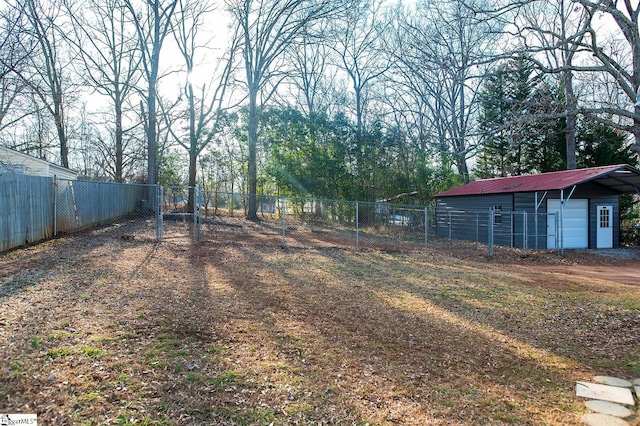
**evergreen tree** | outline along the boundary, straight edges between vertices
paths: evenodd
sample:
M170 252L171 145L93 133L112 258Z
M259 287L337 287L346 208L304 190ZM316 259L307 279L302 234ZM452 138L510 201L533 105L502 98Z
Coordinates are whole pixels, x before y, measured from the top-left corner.
M483 133L484 145L478 156L476 171L476 176L480 178L501 177L566 169L566 157L564 135L567 120L559 118L562 101L562 91L550 85L544 78L533 73L533 68L524 61L512 61L499 67L488 80L484 90L481 106L480 127Z
M577 162L579 168L591 167L620 164L638 165L638 157L633 152L626 136L622 133L612 128L600 123L586 121L579 127L578 136L578 143Z

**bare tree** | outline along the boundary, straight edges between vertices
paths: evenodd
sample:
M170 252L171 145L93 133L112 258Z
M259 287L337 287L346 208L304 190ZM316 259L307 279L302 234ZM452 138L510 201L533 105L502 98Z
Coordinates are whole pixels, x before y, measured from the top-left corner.
M565 138L567 165L567 169L576 169L576 128L578 108L578 103L574 85L574 71L577 57L585 49L581 46L586 35L585 28L589 16L584 8L578 7L571 0L557 0L540 2L542 1L527 2L520 6L513 23L515 29L512 33L519 41L520 48L515 51L515 55L521 55L533 63L544 73L556 75L560 83L564 96L565 110L560 114L566 119Z
M538 64L543 71L560 75L566 92L567 109L564 113L568 120L567 138L570 137L574 111L617 129L630 133L634 138L633 150L640 156L640 105L638 101L640 84L640 36L638 20L640 7L637 2L608 0L597 1L587 0L556 1L551 12L545 0L530 2L515 2L504 10L516 11L514 23L517 30L523 29L525 33L525 47L528 52L527 58ZM592 91L581 96L581 106L577 102L577 97L573 92L572 79L581 79ZM536 11L537 17L532 20L530 11ZM548 60L555 55L555 61ZM568 148L572 148L568 139Z
M385 47L385 41L388 36L387 31L392 24L382 8L383 2L379 0L368 0L357 4L348 11L343 19L336 20L336 25L334 29L336 41L333 47L339 62L338 66L347 73L353 96L353 101L355 109L355 163L359 180L359 193L364 195L370 185L365 179L366 153L372 151L363 144L367 127L368 110L372 84L390 69L392 62Z
M486 65L491 62L492 55L497 47L499 22L483 20L477 16L470 2L459 0L449 0L432 5L427 9L420 9L417 18L410 20L404 28L405 38L401 40L402 50L397 59L406 79L405 86L414 91L422 106L427 109L433 124L432 131L437 136L437 147L444 165L454 163L459 175L466 181L470 180L467 159L473 155L478 142L474 126L478 111L480 87L483 82Z
M227 0L227 6L239 26L240 47L244 60L248 101L248 172L249 194L247 218L251 220L257 220L257 205L256 201L257 183L257 147L258 131L261 107L273 96L278 85L290 70L283 58L283 53L293 45L299 43L303 34L310 28L315 21L328 17L344 6L345 2L330 0L307 1L303 0Z
M17 110L15 116L10 116L10 111L19 101L19 95L27 84L17 76L24 71L30 56L33 52L33 48L23 40L26 23L24 4L20 3L7 2L0 12L0 130L17 122L29 114L31 110Z
M33 52L38 54L30 55L31 63L29 69L19 72L22 81L31 88L54 120L59 146L60 164L65 167L69 167L69 154L66 107L70 101L71 89L71 80L68 69L70 61L65 56L64 48L57 23L60 18L60 10L55 4L49 3L45 5L36 0L24 0L24 8L28 24L28 29L26 33L36 47Z
M308 31L304 31L300 43L288 51L288 58L294 69L292 76L293 96L296 100L298 106L309 117L319 114L328 113L332 96L331 90L335 84L336 71L335 67L331 67L330 56L332 52L330 39L327 28L314 29L313 34Z
M391 61L387 56L384 44L385 33L391 22L383 18L382 1L378 0L372 0L359 3L347 12L345 18L337 21L335 50L339 59L339 66L348 74L354 95L356 126L356 134L361 137L366 125L365 116L367 89L375 80L388 71L391 66Z
M144 123L147 142L147 182L154 184L158 181L158 89L157 85L160 75L160 56L165 40L171 29L171 21L179 0L146 0L138 2L134 0L124 0L126 8L130 11L130 18L135 25L141 57L141 64L147 86L144 96L144 103L141 103L141 113Z
M593 1L589 0L574 0L575 4L583 7L587 15L584 32L586 33L585 38L576 41L579 49L587 49L594 61L591 65L587 64L571 65L572 70L589 74L597 73L606 74L624 98L624 103L618 99L596 99L593 105L580 108L580 112L605 124L631 134L634 138L633 150L640 156L640 33L639 23L640 7L639 2L626 1L622 2L610 0ZM603 21L615 23L608 28L614 31L603 31Z
M140 78L139 67L141 59L139 52L137 35L134 28L130 27L126 11L119 0L95 0L81 1L65 0L65 5L72 23L72 31L66 36L75 51L80 74L85 78L85 84L89 89L107 97L111 105L113 121L113 149L108 149L111 143L105 143L103 153L108 158L113 158L113 167L108 168L116 182L124 182L124 167L126 162L127 148L125 140L124 117L127 102L134 91Z
M219 129L219 123L224 113L223 103L226 91L229 86L229 78L233 69L233 60L237 45L238 39L234 34L231 38L232 43L225 57L217 61L218 67L210 69L212 89L207 83L197 88L194 82L193 76L199 58L198 51L204 50L211 40L199 40L199 33L208 22L208 19L215 10L209 3L196 0L179 0L172 32L186 67L186 82L183 90L187 100L186 118L188 123L188 135L182 137L168 121L167 126L177 143L185 149L189 155L188 187L190 188L188 210L193 212L193 189L196 185L198 158L200 154L212 141Z

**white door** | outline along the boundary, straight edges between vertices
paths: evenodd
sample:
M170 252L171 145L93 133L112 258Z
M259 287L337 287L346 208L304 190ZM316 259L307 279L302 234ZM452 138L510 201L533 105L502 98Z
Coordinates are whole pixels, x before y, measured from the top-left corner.
M612 206L608 205L600 206L597 206L597 248L613 248L613 227Z
M570 199L565 205L562 213L563 221L563 226L558 226L558 232L562 231L562 247L566 249L580 249L588 247L588 200L584 199ZM554 216L550 215L547 221L547 248L556 248L556 228ZM558 220L560 218L560 200L554 200L552 199L547 201L547 213L557 213ZM561 243L558 237L558 248L560 248Z

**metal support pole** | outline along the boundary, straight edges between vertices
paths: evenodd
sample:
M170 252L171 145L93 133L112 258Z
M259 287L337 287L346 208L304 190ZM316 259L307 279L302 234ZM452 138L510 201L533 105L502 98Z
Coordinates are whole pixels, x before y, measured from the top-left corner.
M280 204L281 208L280 209L282 218L282 244L286 246L286 199L282 198L280 198Z
M357 202L355 202L355 215L356 235L356 249L359 249L359 203Z
M526 211L523 211L523 250L527 251L528 247L528 216Z
M494 212L493 208L489 208L488 223L488 250L490 255L494 254L493 253L493 239L494 235L493 234L494 216Z
M554 249L556 252L560 251L560 235L558 235L558 230L560 229L560 225L558 222L558 212L554 212L556 213L553 213L554 219L554 231L556 234L556 239L555 237L556 243Z
M200 210L202 200L201 199L201 190L199 186L195 186L194 189L193 215L194 241L199 242L201 239L201 208Z
M450 210L448 213L448 238L451 239L452 237L452 215Z
M428 247L428 224L429 226L428 219L428 207L425 207L424 210L424 245L426 250Z
M559 222L559 227L560 247L560 254L564 256L564 248L563 217L564 203L561 204Z
M53 235L56 236L58 235L57 212L57 190L58 184L56 175L54 175L53 180Z
M514 212L509 212L510 216L510 235L511 233L510 242L511 247L512 249L515 245L514 243L515 237L514 227L515 221L515 217Z
M156 208L155 210L156 214L156 240L161 241L163 234L163 187L159 184L155 184Z
M476 211L476 243L479 243L479 213L480 212Z

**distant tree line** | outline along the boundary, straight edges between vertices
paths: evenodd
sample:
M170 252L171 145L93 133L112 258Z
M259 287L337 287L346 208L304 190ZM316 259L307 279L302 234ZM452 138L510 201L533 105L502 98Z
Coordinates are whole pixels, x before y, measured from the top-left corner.
M636 164L640 146L640 41L637 6L630 2L575 0L496 1L492 0L421 0L411 5L373 0L9 0L0 5L0 144L79 170L86 178L196 186L223 191L373 200L416 191L418 201L425 204L437 192L474 179L620 163ZM256 218L255 198L249 199L248 218Z

